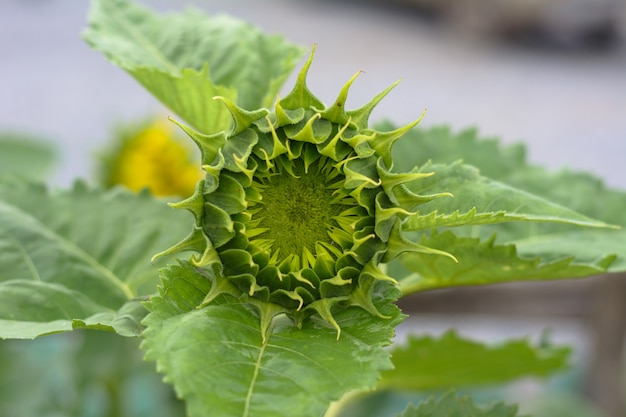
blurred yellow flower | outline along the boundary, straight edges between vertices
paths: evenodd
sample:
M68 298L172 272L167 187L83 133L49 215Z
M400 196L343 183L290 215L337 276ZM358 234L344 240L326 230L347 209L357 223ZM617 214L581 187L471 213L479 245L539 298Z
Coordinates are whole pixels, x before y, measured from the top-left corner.
M125 128L119 135L118 142L112 150L108 152L104 159L104 164L101 176L105 185L110 186L121 185L135 192L147 187L155 196L170 196L174 195L185 196L192 194L198 180L203 176L203 172L198 167L199 155L175 134L175 127L171 124L161 120L152 121L139 127Z

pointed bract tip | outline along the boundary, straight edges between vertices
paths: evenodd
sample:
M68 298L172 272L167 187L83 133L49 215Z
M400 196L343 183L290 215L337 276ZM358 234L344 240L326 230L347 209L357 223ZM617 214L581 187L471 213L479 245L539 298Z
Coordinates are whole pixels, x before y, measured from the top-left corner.
M425 115L426 110L424 110L418 119L411 122L406 125L392 131L384 132L377 132L374 139L370 144L376 151L377 154L383 158L383 162L389 167L392 166L392 159L391 150L394 143L417 125L422 120Z
M225 97L221 96L215 96L212 100L217 100L224 103L229 111L233 120L233 125L230 134L232 136L239 134L251 126L255 122L269 114L269 110L263 108L252 111L245 110L232 101Z
M455 256L448 252L419 244L419 243L408 240L402 233L401 226L397 223L393 227L389 239L388 247L382 262L387 263L404 253L419 253L431 255L447 257L456 263L460 263Z
M337 98L332 106L322 112L323 117L326 119L341 125L343 125L352 118L347 113L345 107L346 102L350 87L357 78L364 71L358 71L346 82L340 91Z
M209 135L198 132L192 128L181 123L171 117L167 118L184 131L194 142L200 151L201 155L201 164L208 164L212 163L219 150L224 144L226 141L226 134L222 131Z
M400 79L394 83L378 94L371 100L365 105L358 109L352 110L346 113L352 117L354 122L360 130L368 129L369 118L371 113L374 109L401 81Z
M195 187L193 194L187 198L181 201L175 202L169 202L168 205L173 208L178 209L183 209L187 210L193 214L195 219L197 223L203 218L204 206L205 201L203 192L205 181L204 179L198 181Z
M291 92L278 102L284 109L293 110L299 108L309 108L324 109L324 105L308 88L306 83L308 72L313 60L316 48L316 44L314 44L310 55L297 77L295 84Z

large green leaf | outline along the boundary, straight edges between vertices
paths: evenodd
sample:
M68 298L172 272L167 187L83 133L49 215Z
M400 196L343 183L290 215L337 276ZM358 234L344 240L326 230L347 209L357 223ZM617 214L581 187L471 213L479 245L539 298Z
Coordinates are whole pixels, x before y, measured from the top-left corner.
M545 260L539 257L523 257L518 255L515 244L499 245L494 242L495 236L485 240L469 237L458 237L450 231L439 232L434 231L429 235L424 233L420 241L422 245L449 252L455 256L458 263L444 256L417 253L403 256L400 261L410 271L415 273L404 276L398 268L394 276L401 277L399 280L403 295L426 290L456 286L479 285L526 280L550 280L583 277L605 273L617 257L614 255L601 255L593 259L584 258L580 259L576 258L576 253L568 253L569 247L553 248L554 253L560 251L560 255L549 257Z
M478 181L465 188L460 181L456 182L455 201L450 198L439 198L420 208L420 213L408 220L407 229L418 230L426 227L459 226L466 220L470 226L453 228L456 238L449 234L417 235L413 237L463 258L458 265L427 255L405 256L404 263L412 270L425 276L414 274L405 278L402 283L406 292L445 286L486 284L521 279L555 279L626 271L626 210L626 192L606 188L601 181L588 174L564 170L553 172L527 163L524 146L520 144L501 146L496 139L483 139L478 137L476 130L470 129L455 133L445 126L427 129L414 129L395 145L394 153L396 168L402 170L411 169L417 165L446 167L428 179L435 185L432 191L440 191L446 187L455 189L455 182L443 179L440 185L435 178L441 174L447 175L460 159L480 169L473 174ZM623 227L620 231L612 229L581 228L587 221L575 214L570 224L563 224L557 219L563 215L568 218L574 212ZM408 272L397 263L390 268L396 277L402 277ZM525 194L532 197L517 210L515 200ZM519 214L548 222L519 222ZM558 211L558 207L568 207L570 215ZM481 175L497 179L502 182L489 181ZM455 212L454 204L460 204L459 213ZM508 211L498 213L497 207ZM508 220L516 222L499 223Z
M479 342L462 338L451 330L438 338L428 336L422 337L410 336L407 344L395 346L392 351L393 370L383 372L379 388L386 389L413 390L417 391L489 384L498 384L529 376L544 377L556 371L561 371L567 367L569 349L550 346L546 344L534 346L527 340L513 340L497 345L489 346Z
M501 145L497 139L479 137L476 129L467 129L455 133L445 126L438 126L428 129L414 129L394 146L394 162L399 169L405 170L432 162L438 164L450 164L460 160L479 169L481 175L490 178L495 178L508 185L543 198L590 217L623 227L620 240L626 241L626 209L626 192L607 188L601 180L588 173L563 169L555 172L546 169L540 166L530 164L526 159L526 151L523 144ZM522 224L509 224L492 227L482 228L480 234L484 237L496 232L500 241L508 242L546 233L553 234L580 230L575 227L565 228L560 225L546 223L529 226ZM590 231L582 232L596 235L596 239L606 236L607 241L615 241L618 234L612 231ZM626 251L620 249L620 258L626 259ZM581 239L578 244L584 245L585 241ZM473 229L472 233L476 236L477 230Z
M269 106L302 54L302 50L288 42L283 37L265 35L252 25L224 15L208 16L196 10L188 10L182 13L159 16L126 0L94 0L89 20L89 27L84 34L85 40L94 48L104 53L108 59L125 70L164 104L198 130L208 135L226 128L230 125L230 115L223 104L211 99L215 96L223 96L248 109Z
M151 256L184 236L187 226L187 216L177 216L161 201L156 200L146 193L137 195L121 190L105 192L78 184L70 191L49 192L45 187L5 178L0 180L0 338L33 338L40 335L87 327L111 330L127 336L138 335L141 330L139 322L146 313L138 301L148 294L155 292L158 279L157 266L150 263Z
M427 400L422 402L417 406L411 405L402 413L396 417L498 417L514 417L518 415L516 406L508 405L502 403L498 403L488 406L477 406L469 396L457 396L452 390L438 398L432 397Z
M398 294L394 287L384 282L374 296L377 307L391 319L375 317L360 308L352 307L336 312L334 316L342 330L339 338L336 330L322 319L305 320L300 329L284 316L275 317L265 338L257 310L250 305L225 294L206 306L198 308L210 288L209 271L196 269L186 263L164 269L160 296L152 298L148 305L150 313L143 322L147 326L143 346L147 359L156 360L158 370L165 374L165 380L173 384L179 396L187 402L189 416L242 417L320 417L331 402L351 390L373 388L379 377L379 372L391 366L389 354L382 346L389 344L401 316L393 302Z
M593 219L529 193L481 176L476 168L458 162L447 165L437 165L425 164L419 172L433 172L432 176L417 181L410 186L411 190L423 194L451 193L454 197L441 197L419 206L419 212L407 219L403 229L411 231L429 229L435 227L448 227L499 223L511 221L524 221L566 223L592 227L608 227L605 223Z
M527 191L563 205L586 215L616 224L626 225L626 212L622 208L626 202L626 192L607 188L601 180L588 173L564 169L554 172L539 166L530 164L526 159L526 148L520 143L506 146L502 145L494 138L480 138L475 129L467 129L454 134L447 126L438 126L428 129L415 129L408 133L405 139L399 142L394 149L395 162L401 169L409 169L416 165L422 165L431 162L446 164L462 159L465 163L479 168L482 175L491 178L495 178L517 188ZM421 150L416 154L415 149Z
M4 131L0 133L0 175L12 174L32 179L43 179L50 171L54 164L56 157L56 152L52 143L23 133L17 132Z
M626 202L626 192L607 188L601 180L588 173L564 169L554 171L529 163L526 158L526 150L523 144L502 145L496 138L480 138L476 129L467 129L454 133L448 126L437 126L427 129L413 129L393 148L394 162L398 168L405 170L431 162L439 164L449 164L462 159L464 163L477 167L482 175L501 181L509 185L535 194L591 217L615 224L626 225L626 211L622 209Z

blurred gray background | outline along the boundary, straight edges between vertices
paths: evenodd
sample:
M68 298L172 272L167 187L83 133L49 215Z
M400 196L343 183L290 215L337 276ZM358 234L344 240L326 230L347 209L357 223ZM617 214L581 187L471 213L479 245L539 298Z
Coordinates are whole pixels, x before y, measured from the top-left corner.
M539 37L529 46L500 41L505 29L460 29L446 20L429 17L407 4L355 1L207 0L201 1L164 0L141 2L162 10L175 10L192 4L211 13L225 12L246 19L270 33L282 33L292 41L306 46L319 44L310 78L311 89L324 101L331 102L341 85L358 70L365 71L352 89L348 105L355 108L398 79L404 80L377 109L373 119L389 118L400 124L416 119L426 107L424 126L446 123L458 129L476 125L483 136L498 136L506 143L522 141L528 144L530 161L554 168L568 167L593 172L615 187L626 188L626 49L621 41L588 45L576 38L582 30L574 24L551 37ZM77 176L90 177L93 154L102 146L114 123L135 119L163 109L143 89L121 70L108 63L102 55L89 49L79 36L86 23L89 1L69 0L0 0L0 127L37 133L59 143L64 160L54 182L65 185ZM621 14L620 0L587 0L587 2L614 1ZM497 15L487 22L504 25ZM424 3L428 0L404 0ZM618 19L618 31L624 27Z
M296 0L206 0L202 1L154 0L140 2L161 10L177 10L189 4L212 13L225 12L252 22L267 32L283 34L292 41L308 47L318 43L315 61L308 77L311 90L326 103L331 102L342 85L358 70L364 71L351 90L348 106L355 109L401 77L402 83L376 108L373 120L388 118L397 123L411 122L427 109L422 126L449 124L456 130L476 126L483 137L500 137L503 143L526 142L530 161L554 169L568 168L592 172L613 187L626 189L626 53L623 0L549 0L525 4L561 5L561 13L552 9L498 9L506 0L468 1L469 9L457 8L454 0L434 2L426 0L368 1ZM104 145L115 124L166 111L129 76L81 41L80 34L86 24L89 2L84 0L0 0L0 128L29 132L57 142L63 161L51 182L65 187L77 177L90 178L93 174L94 156ZM400 338L406 329L438 333L453 325L479 339L539 335L544 328L553 328L555 341L575 344L577 361L585 364L590 344L588 329L578 318L558 316L504 318L497 315L457 315L418 315L401 330ZM517 385L518 392L541 393L541 385ZM585 7L576 10L567 8L578 3ZM525 3L521 0L509 0L508 5ZM593 4L603 10L586 8Z

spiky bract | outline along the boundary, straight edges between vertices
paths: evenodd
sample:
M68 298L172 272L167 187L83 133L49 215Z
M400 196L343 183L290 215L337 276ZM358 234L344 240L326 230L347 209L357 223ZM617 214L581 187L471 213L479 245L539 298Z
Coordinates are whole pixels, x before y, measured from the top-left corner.
M231 131L206 136L181 125L200 148L206 177L197 186L194 195L173 206L187 209L194 214L197 223L188 238L169 251L194 250L202 254L192 261L214 281L205 303L224 291L246 297L255 303L264 302L289 315L298 321L315 312L338 329L331 310L336 304L357 305L376 315L381 315L371 301L371 292L379 281L394 281L377 267L406 251L433 251L405 240L401 234L401 224L416 206L437 196L421 196L409 191L404 184L429 175L422 173L393 173L391 155L392 144L420 120L391 132L378 132L368 128L368 118L373 108L395 85L384 91L360 109L347 112L344 107L349 88L358 73L342 88L334 104L327 109L306 87L306 77L313 58L312 53L290 94L277 101L273 113L267 110L245 111L226 99L220 98L231 112L234 121Z

